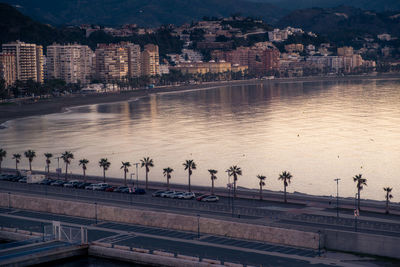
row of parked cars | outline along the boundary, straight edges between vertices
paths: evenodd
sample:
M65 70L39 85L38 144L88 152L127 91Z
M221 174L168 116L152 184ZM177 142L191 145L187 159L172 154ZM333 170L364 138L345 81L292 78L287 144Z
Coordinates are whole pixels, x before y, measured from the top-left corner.
M18 182L25 183L27 182L27 178L26 176L10 174L0 174L0 180L7 181Z
M196 200L204 202L215 202L219 200L218 196L212 195L203 195L196 197L196 195L192 192L188 192L170 191L166 191L160 190L155 192L151 195L154 197L160 197L176 199L192 199L196 198Z

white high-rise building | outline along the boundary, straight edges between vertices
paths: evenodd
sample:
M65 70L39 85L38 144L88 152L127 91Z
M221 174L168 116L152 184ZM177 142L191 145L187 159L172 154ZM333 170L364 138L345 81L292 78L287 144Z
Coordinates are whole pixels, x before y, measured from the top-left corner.
M22 81L33 80L39 82L43 82L43 50L42 46L34 44L30 44L18 41L2 45L2 49L3 53L8 54L13 54L15 57L16 75L16 79Z
M92 75L93 52L88 46L84 45L73 44L65 45L54 44L47 47L47 57L46 61L47 77L49 79L61 79L69 83L79 83L85 84L89 83Z

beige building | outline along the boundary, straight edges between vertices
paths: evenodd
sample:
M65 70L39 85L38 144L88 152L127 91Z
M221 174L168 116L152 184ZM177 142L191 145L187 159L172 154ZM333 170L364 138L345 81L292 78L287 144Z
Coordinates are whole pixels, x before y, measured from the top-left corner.
M303 52L304 50L304 45L299 43L300 44L288 44L284 46L286 51L289 53L298 52Z
M16 72L16 76L17 80L26 81L31 79L38 82L43 82L43 47L33 44L29 44L19 41L15 41L17 42L2 45L2 49L3 53L13 54L15 57Z
M79 45L75 44L71 45L64 45L54 44L47 47L47 59L46 63L47 71L47 77L50 79L61 79L69 83L76 83L81 82L82 84L86 84L90 82L92 72L92 68L93 52L88 46L84 45Z
M3 79L5 82L6 87L7 87L15 83L16 79L16 70L15 59L15 55L7 53L0 53L0 79Z
M349 57L353 55L354 53L353 47L339 47L338 49L337 47L337 52L338 56L344 56Z
M181 63L175 67L173 68L180 71L183 73L195 74L216 73L220 73L229 72L232 70L232 66L230 62L219 62L209 61L211 62L207 62L185 63Z
M128 65L128 50L126 45L120 44L99 44L95 52L95 58L96 56L95 65L95 69L96 77L101 80L109 82L110 81L120 80L126 78L128 75L129 66Z
M141 75L141 49L139 45L130 43L124 43L128 50L128 75L130 78L135 77L140 77Z
M144 50L141 55L141 74L144 76L154 76L159 74L160 73L159 68L159 49L157 45L152 44L148 44L144 46Z

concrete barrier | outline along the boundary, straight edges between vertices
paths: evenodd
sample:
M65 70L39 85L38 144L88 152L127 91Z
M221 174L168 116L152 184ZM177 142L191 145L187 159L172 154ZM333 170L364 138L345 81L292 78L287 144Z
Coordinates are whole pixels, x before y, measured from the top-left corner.
M114 248L117 249L130 251L131 250L130 247L126 246L117 245L113 245Z
M198 226L198 221L196 216L191 216L169 213L111 206L53 199L35 197L13 194L10 196L6 193L0 193L0 206L8 206L9 196L10 198L11 207L21 209L47 212L51 213L82 217L94 219L97 213L97 219L117 222L137 224L147 226L186 231L197 232ZM319 244L319 238L317 233L299 231L290 229L278 228L266 226L241 223L201 217L199 221L200 232L204 234L208 234L273 243L308 248L317 249Z
M211 264L216 265L220 265L221 263L221 261L217 260L210 259L204 258L202 258L201 262L202 260L202 262Z
M208 267L211 265L209 263L201 262L197 262L180 258L171 257L167 257L159 255L150 254L131 251L118 250L113 248L108 248L92 245L89 248L88 252L90 256L100 257L107 258L115 260L127 261L132 262L139 264L154 266L179 267ZM224 267L221 265L213 265L213 267Z
M138 248L132 248L132 251L140 253L150 253L150 250L146 249Z
M396 237L368 234L367 233L340 231L326 230L324 231L325 237L325 248L329 250L334 250L346 252L358 253L382 256L400 259L400 250L399 246L400 242L400 238Z
M199 261L199 257L186 256L186 255L177 254L177 258L191 261L197 261L197 262Z
M243 265L241 264L226 262L225 261L224 265L230 267L243 267Z
M163 252L163 251L154 250L153 253L155 255L157 255L165 257L175 257L174 253Z

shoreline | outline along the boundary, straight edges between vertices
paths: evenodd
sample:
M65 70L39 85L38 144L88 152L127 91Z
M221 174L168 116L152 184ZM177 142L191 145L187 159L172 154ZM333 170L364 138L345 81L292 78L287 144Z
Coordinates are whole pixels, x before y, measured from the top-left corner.
M192 84L172 86L162 87L158 87L151 89L138 89L130 91L111 92L102 94L84 95L80 94L40 100L38 102L19 104L6 104L0 105L0 126L8 121L26 117L52 114L65 112L70 108L74 107L98 104L105 104L117 102L128 101L132 98L137 98L146 97L153 94L207 89L212 87L250 85L265 84L263 83L273 84L291 82L310 82L343 81L348 81L364 79L377 79L400 78L400 74L397 73L393 74L383 74L374 76L370 75L344 76L339 77L323 76L300 77L292 78L280 78L269 80L254 79L213 82L209 82L200 84Z

